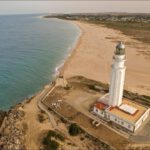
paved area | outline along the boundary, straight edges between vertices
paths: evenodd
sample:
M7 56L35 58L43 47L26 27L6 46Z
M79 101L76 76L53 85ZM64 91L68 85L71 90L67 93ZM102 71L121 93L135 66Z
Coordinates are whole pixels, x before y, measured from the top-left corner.
M91 118L92 118L92 114L89 111L90 108L98 98L99 98L100 94L90 94L86 92L79 90L77 90L68 94L64 97L66 102L80 112L81 112L85 115Z
M141 127L137 132L135 135L130 136L130 139L135 142L141 143L150 144L150 117Z
M65 101L66 102L71 106L77 110L79 112L80 112L89 118L96 121L105 126L109 129L126 138L127 138L130 136L121 130L119 130L119 131L109 126L106 121L103 120L94 115L90 112L90 110L94 104L99 98L99 97L103 96L103 94L96 92L90 92L92 93L79 89L81 90L76 90L78 89L74 90L72 91L74 92L71 92L64 97Z

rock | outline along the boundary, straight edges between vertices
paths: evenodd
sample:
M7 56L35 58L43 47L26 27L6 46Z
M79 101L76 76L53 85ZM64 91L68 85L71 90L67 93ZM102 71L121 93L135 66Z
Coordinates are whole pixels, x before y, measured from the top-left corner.
M25 150L25 147L23 143L24 143L24 137L22 129L18 124L17 122L20 122L23 118L25 114L22 110L20 110L17 108L12 108L8 113L6 118L5 119L3 123L3 128L1 133L0 142L0 149L3 148L1 149L8 150L18 150L22 149L20 150Z
M7 113L6 111L0 110L0 127L2 123L4 118L6 117Z

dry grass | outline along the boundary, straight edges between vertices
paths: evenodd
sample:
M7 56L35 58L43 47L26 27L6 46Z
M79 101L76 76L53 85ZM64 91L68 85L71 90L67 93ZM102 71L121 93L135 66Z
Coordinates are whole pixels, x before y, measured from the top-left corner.
M145 43L150 44L150 24L148 23L144 23L140 22L142 23L132 22L110 22L106 21L108 22L94 21L90 21L89 19L88 23L98 24L103 25L109 28L113 28L114 29L119 30L124 34L130 36L131 36L135 39Z

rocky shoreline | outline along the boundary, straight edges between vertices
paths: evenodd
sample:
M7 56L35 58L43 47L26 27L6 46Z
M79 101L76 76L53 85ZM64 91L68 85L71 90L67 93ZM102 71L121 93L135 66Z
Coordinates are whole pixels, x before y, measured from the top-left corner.
M4 119L7 114L7 112L2 110L0 110L0 126L1 126Z
M0 149L7 150L21 150L19 149L25 150L24 141L24 135L26 128L25 130L25 125L23 124L22 123L23 118L25 115L24 111L21 110L21 105L23 104L18 104L20 105L17 105L13 108L10 109L5 116L1 125L0 132ZM20 123L17 122L19 121Z

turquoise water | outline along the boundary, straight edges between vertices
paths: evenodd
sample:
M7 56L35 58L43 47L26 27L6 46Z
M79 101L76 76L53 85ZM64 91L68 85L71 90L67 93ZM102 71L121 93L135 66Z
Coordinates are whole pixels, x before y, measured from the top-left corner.
M41 89L52 80L56 67L60 65L69 52L69 51L74 45L80 33L79 29L74 25L61 20L55 19L42 19L35 15L11 15L9 16L0 16L0 109L7 109L19 102L20 102L25 98L30 96L34 94Z

